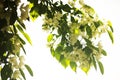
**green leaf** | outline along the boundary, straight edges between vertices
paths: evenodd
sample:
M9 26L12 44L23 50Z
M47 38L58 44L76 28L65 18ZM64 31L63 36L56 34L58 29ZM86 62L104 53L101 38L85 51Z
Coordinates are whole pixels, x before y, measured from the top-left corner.
M32 45L32 42L29 36L26 32L24 32L23 28L18 24L16 24L16 25L18 29L23 35L28 42ZM24 41L23 39L22 41ZM19 38L20 38L20 37L19 36Z
M24 22L23 24L19 19L17 20L20 25L22 28L26 29Z
M20 32L24 32L23 27L22 29L21 25L17 24L15 25Z
M107 52L104 50L102 50L101 53L105 56L107 56Z
M113 30L114 32L111 21L108 21L108 25L113 33Z
M53 38L53 34L49 34L47 38L47 42L51 42Z
M99 21L94 22L95 27L97 28L102 25L103 25L103 22L99 20Z
M87 34L89 37L90 39L92 36L92 31L90 27L91 26L87 26L86 28Z
M73 16L71 16L71 22L75 22L75 20Z
M112 42L113 44L114 42L113 33L111 31L107 30L107 31Z
M82 67L81 69L87 74L88 70L89 72L90 66L86 67Z
M38 11L39 10L37 6L36 7L32 7L31 11L30 12L30 18L33 20L31 21L35 21L38 17L39 16Z
M4 65L4 66L1 71L1 76L2 80L8 80L8 78L10 78L13 72L11 66L11 64L7 64L9 65Z
M64 4L66 5L62 5L61 7L64 11L69 12L70 12L71 8L68 4Z
M29 1L31 3L32 3L36 4L38 1L39 0L26 0Z
M82 50L86 52L84 53L88 56L90 56L90 54L94 51L92 49L86 46L86 47Z
M39 12L38 11L39 15L45 14L48 10L48 5L40 3L37 7L36 5L35 8L36 8L40 11Z
M25 64L25 66L31 76L33 76L33 72L31 68L30 69L29 65Z
M71 69L76 72L77 65L76 62L71 61L70 64Z
M66 52L72 52L73 50L73 46L66 46L65 49Z
M83 12L75 8L75 11L72 13L75 15L79 14L83 14Z
M59 46L55 49L55 53L60 54L61 54L61 53L63 50L63 46L61 45L57 45Z
M51 47L50 50L53 57L55 56L55 52L53 47Z
M81 48L82 48L82 45L78 39L77 41L74 45L74 47ZM73 50L73 49L72 48L72 50Z
M32 42L28 34L24 32L22 33L23 35L30 44L32 45Z
M86 42L88 46L92 45L92 43L89 39L85 38L84 39Z
M55 56L54 56L59 62L60 60L61 54L55 52Z
M19 69L19 70L21 74L24 79L25 80L26 80L25 74L24 73L22 69Z
M39 14L34 11L35 12L31 12L30 15L31 20L34 21L38 18Z
M91 6L87 5L84 5L83 7L87 12L88 10L88 14L92 15L96 13L95 12L94 10Z
M60 62L64 68L65 68L69 65L70 61L66 59L62 54L60 57Z
M24 46L21 44L20 44L22 49L25 54L26 54L26 52Z
M97 66L96 61L93 55L92 57L92 61L95 69L97 70Z
M21 42L22 44L26 44L24 40L17 34L18 35L16 35Z
M15 25L13 25L13 29L15 34L17 33L17 30Z
M104 74L104 69L103 65L99 60L98 63L100 70L101 73Z

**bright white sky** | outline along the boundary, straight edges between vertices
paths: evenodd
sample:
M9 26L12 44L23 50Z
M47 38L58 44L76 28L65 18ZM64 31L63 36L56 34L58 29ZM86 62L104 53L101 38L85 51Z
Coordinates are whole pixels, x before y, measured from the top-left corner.
M120 55L120 34L120 21L119 23L120 15L120 1L118 0L86 0L86 2L92 6L94 6L93 7L102 19L103 18L108 19L112 21L114 30L114 34L115 42L114 44L111 44L109 37L105 35L102 39L103 39L103 45L105 49L108 53L108 56L102 58L102 61L104 65L105 70L105 74L103 75L100 74L99 70L97 71L93 69L91 69L89 73L87 75L79 69L78 69L77 73L73 72L70 68L64 69L65 68L61 66L55 58L53 58L49 50L50 49L46 47L46 41L47 33L43 31L42 31L41 27L41 23L42 23L40 19L39 19L34 23L29 23L28 26L28 35L29 33L33 42L33 44L31 47L29 44L25 46L28 48L26 48L27 52L26 63L28 63L31 67L32 68L34 73L34 77L31 77L28 73L27 80L120 80L120 63L119 65L120 57L119 59Z

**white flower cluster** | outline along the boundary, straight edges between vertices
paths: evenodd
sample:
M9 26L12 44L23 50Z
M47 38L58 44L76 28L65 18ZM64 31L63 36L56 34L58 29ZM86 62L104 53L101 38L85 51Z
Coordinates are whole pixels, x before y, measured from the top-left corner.
M74 62L77 62L78 64L81 68L90 66L89 63L89 59L85 53L82 49L75 49L70 53L63 52L63 54L65 57L67 59Z
M9 57L9 61L12 65L13 72L12 77L14 79L20 78L20 74L21 76L19 69L23 69L24 67L24 63L25 59L24 56L19 56L19 57L15 55L10 55Z
M84 4L84 0L79 0L79 4L83 5Z
M73 0L68 0L68 4L73 7L75 6L75 1Z
M80 6L80 5L84 5L84 0L68 0L68 4L73 7ZM76 4L77 4L77 5L76 6Z
M60 12L57 12L55 13L53 18L48 18L46 14L43 20L44 21L43 28L43 29L47 29L45 28L50 29L47 27L53 26L51 27L57 28L59 25L59 20L61 19L62 15Z
M70 32L70 35L69 40L72 45L74 45L77 41L80 34L80 28L79 30L80 24L78 23L70 23L69 25L71 34Z
M18 38L17 36L12 36L14 37L10 39L13 45L12 50L13 55L14 54L18 54L20 52L21 44L20 46L21 42Z

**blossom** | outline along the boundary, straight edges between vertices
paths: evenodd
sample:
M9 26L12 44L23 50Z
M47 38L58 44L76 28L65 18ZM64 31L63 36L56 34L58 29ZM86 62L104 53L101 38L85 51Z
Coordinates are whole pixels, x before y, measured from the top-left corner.
M23 68L24 64L25 66L24 62L20 61L18 66L20 67L18 68Z
M101 53L102 47L102 45L100 41L99 40L98 45L99 53Z
M19 70L15 70L13 73L13 74L12 78L15 79L19 78L20 76L21 75Z
M23 55L19 57L20 62L24 62L25 60L24 56Z
M19 68L22 68L23 67L25 63L24 64L25 59L23 55L19 57Z
M52 21L53 25L53 27L57 27L59 25L59 21L57 20L58 19L54 17Z
M70 6L74 6L75 4L76 3L72 0L68 0L68 3Z
M43 27L49 26L53 26L55 29L59 24L59 20L61 19L62 15L60 12L56 12L58 13L55 13L53 18L48 18L46 13L46 16L45 14L44 20L43 18L44 23ZM45 25L47 26L44 26Z
M84 4L84 0L79 0L79 4L83 5Z
M62 16L63 15L59 12L55 13L54 17L58 20L60 20Z
M17 69L19 68L17 58L18 57L14 56L9 58L9 61L12 65L13 70L14 68Z
M9 62L11 62L13 64L17 63L17 58L18 57L14 56L9 58Z
M78 36L76 34L72 34L71 33L70 38L69 40L72 45L74 45L77 41Z
M80 63L80 67L84 72L88 72L89 68L90 68L90 64L88 60L85 60Z

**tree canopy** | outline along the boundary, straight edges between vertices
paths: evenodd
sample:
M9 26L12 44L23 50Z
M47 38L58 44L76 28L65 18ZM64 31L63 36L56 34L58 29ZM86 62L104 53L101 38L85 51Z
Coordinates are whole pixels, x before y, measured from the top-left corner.
M26 21L35 21L38 17L42 17L43 18L42 29L49 32L49 34L47 38L48 45L50 49L51 53L52 56L56 58L66 69L69 65L74 72L78 68L82 69L86 74L93 65L96 71L98 67L103 75L104 73L104 68L102 63L100 60L103 54L105 57L107 54L105 50L104 50L100 41L100 38L102 34L107 33L112 43L114 42L113 36L113 32L112 23L109 21L101 20L93 8L87 4L84 3L84 0L68 0L68 3L65 3L61 0L27 0L27 3L23 1L19 0L1 0L0 3L0 72L1 76L0 76L2 80L19 80L23 79L26 80L23 67L27 69L31 76L33 76L33 74L32 70L29 65L27 65L24 61L24 55L20 53L22 49L26 56L26 53L24 46L27 40L32 46L32 42L29 36L26 32L26 25L23 23Z

